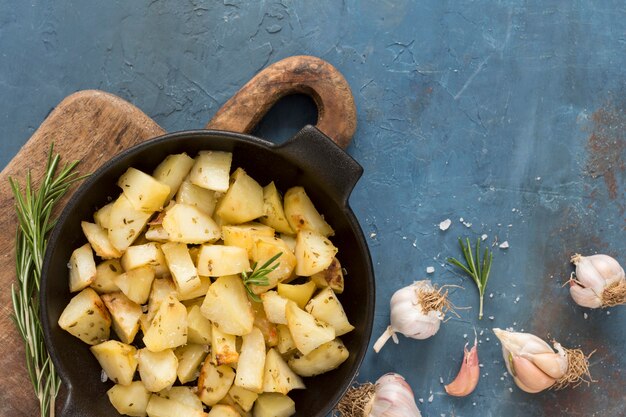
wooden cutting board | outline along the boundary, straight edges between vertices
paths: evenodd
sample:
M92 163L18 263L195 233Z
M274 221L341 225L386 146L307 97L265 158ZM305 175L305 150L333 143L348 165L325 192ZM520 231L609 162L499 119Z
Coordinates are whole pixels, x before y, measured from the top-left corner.
M166 133L161 127L135 106L113 95L101 91L87 90L75 93L63 100L45 120L39 128L0 174L0 257L3 266L0 270L0 284L3 289L0 293L0 367L2 374L0 381L0 416L32 417L39 414L38 403L28 378L25 365L23 343L12 321L11 286L15 280L14 241L17 219L8 178L13 177L22 181L28 169L32 170L33 179L39 179L43 172L50 144L54 143L56 152L60 153L64 161L80 160L80 173L91 173L117 153L141 142ZM318 128L343 148L347 147L356 129L356 114L353 97L345 79L332 65L318 58L307 56L294 56L275 63L259 73L222 107L205 128L249 133L278 99L290 94L303 93L312 97L318 108ZM69 196L58 206L63 207Z

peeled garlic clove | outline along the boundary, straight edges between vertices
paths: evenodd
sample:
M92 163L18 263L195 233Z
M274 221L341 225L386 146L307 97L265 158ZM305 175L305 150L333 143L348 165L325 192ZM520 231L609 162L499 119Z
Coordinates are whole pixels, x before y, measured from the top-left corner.
M556 379L552 378L539 369L534 363L527 359L519 356L512 356L512 365L515 377L521 382L524 387L529 389L534 392L538 392L546 389L553 385L556 381Z
M574 301L579 305L583 307L592 308L600 308L602 305L602 300L600 296L590 288L585 288L572 281L570 283L570 294Z
M543 353L526 356L525 358L529 360L552 379L559 379L564 376L567 371L567 367L568 365L566 357L558 353Z
M477 385L480 374L476 340L471 350L467 351L467 344L464 348L464 358L459 372L454 380L449 384L444 387L447 393L452 396L462 397L468 395L473 392Z

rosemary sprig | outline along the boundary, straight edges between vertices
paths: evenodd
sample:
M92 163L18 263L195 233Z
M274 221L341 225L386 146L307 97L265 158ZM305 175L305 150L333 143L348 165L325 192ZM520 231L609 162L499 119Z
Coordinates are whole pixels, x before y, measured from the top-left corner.
M471 247L470 239L466 237L466 243L459 237L459 243L463 253L466 263L464 264L454 258L448 258L447 262L459 268L469 276L475 283L478 289L480 302L479 309L479 321L483 316L483 312L484 296L493 259L493 253L486 247L481 260L481 238L478 238L475 250ZM475 260L473 253L475 251Z
M60 155L53 155L53 144L49 151L44 177L38 189L34 189L30 169L26 174L24 191L22 191L18 182L11 177L9 180L16 203L18 226L16 234L16 265L17 285L12 285L12 300L14 311L13 320L25 344L25 351L27 371L40 405L40 413L42 417L55 416L55 400L61 382L55 370L45 346L40 319L39 292L43 259L47 244L47 237L56 222L51 217L54 207L65 194L73 183L82 179L75 170L78 161L66 164L59 169Z
M268 275L280 266L280 261L272 265L282 254L282 251L271 258L265 263L257 269L257 263L255 262L252 267L252 271L249 273L245 271L242 272L242 277L244 285L251 298L256 302L260 302L261 300L252 290L250 286L252 285L259 286L269 286L269 282Z

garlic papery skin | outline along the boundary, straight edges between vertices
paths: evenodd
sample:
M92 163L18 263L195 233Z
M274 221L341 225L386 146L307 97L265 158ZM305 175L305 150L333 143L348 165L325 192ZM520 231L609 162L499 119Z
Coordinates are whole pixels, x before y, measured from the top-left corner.
M416 404L413 392L411 388L401 375L393 373L389 373L379 378L376 384L375 395L363 414L368 417L421 417L421 414Z
M623 269L615 259L607 255L600 254L588 256L584 256L577 254L571 258L571 262L575 264L576 268L576 279L570 279L570 293L575 302L581 306L591 308L608 307L626 303L626 276Z
M426 339L436 334L445 315L441 309L430 309L423 301L425 295L446 297L433 286L429 280L423 280L414 282L414 283L395 292L390 301L390 325L377 341L374 345L374 349L377 353L391 337L397 345L398 341L396 333L400 333L407 337L421 340Z

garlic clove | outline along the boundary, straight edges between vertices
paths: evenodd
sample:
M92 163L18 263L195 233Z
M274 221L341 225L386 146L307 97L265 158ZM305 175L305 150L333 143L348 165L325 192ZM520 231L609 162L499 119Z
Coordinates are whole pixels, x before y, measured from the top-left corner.
M524 387L536 392L538 392L546 389L553 385L557 380L547 375L532 362L524 357L514 355L512 358L513 371L515 376Z
M375 395L369 405L368 403L369 412L364 413L365 416L372 417L393 417L397 416L410 417L422 417L415 401L412 389L402 376L394 373L390 373L383 376L377 380Z
M543 372L553 379L558 379L564 376L567 371L567 358L558 353L541 353L539 354L529 355L524 357L529 360Z
M602 254L597 254L586 257L591 263L597 271L606 281L606 286L625 278L625 274L624 270L614 258L610 256Z
M493 331L500 341L505 349L516 355L525 354L552 353L553 351L549 344L534 335L526 333L511 332L495 328L494 327Z
M464 358L459 372L454 380L449 384L444 387L447 393L452 396L463 397L468 395L474 391L478 383L480 374L476 340L471 350L467 350L467 344L464 348Z
M523 391L532 394L537 393L543 391L543 389L532 389L524 385L517 377L513 377L513 379L517 387L521 389Z
M600 308L602 305L602 300L600 296L590 288L585 288L577 284L576 282L570 281L570 294L575 303L583 307L592 308Z
M576 265L576 280L580 283L582 287L592 289L597 295L601 295L604 289L606 284L605 280L589 257L582 256L582 255L577 254L572 257L571 261Z

